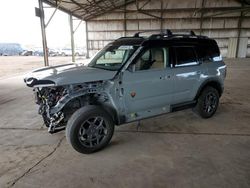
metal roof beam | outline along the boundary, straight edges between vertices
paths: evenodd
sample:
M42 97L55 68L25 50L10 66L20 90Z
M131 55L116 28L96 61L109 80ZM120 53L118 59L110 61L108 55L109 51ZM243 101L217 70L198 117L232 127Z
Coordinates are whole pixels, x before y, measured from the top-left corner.
M92 15L85 17L85 20L89 20L94 18L98 16L100 16L108 12L112 12L114 10L119 9L124 6L128 6L127 5L135 2L135 0L129 0L127 1L125 2L127 3L117 6L116 8L112 8L108 10L106 10L103 12L99 13L95 15Z
M194 11L196 14L201 12L206 13L211 10L216 11L224 11L227 15L226 11L230 12L237 11L241 11L245 12L249 11L249 6L246 5L242 11L242 8L237 6L233 7L205 7L201 9L197 8L183 8L165 9L161 10L157 9L152 10L144 8L153 0L147 0L143 1L139 0L89 0L81 2L80 0L41 0L45 3L51 6L56 7L61 3L59 9L80 19L89 20L102 15L109 12L113 12L124 13L123 7L131 3L136 2L137 10L126 10L126 13L134 12L138 12L158 19L161 17L154 14L156 12L162 12L185 11ZM215 16L225 13L218 13L214 12L216 13L206 16ZM72 4L71 8L67 8L67 4Z
M80 16L65 8L61 6L60 8L59 6L59 10L60 10L68 14L72 14L73 16L82 20L83 18L84 17L80 17ZM43 2L51 6L55 7L56 5L51 2L48 0L42 0ZM63 0L62 2L64 2Z
M84 11L88 12L88 10L82 5L74 0L70 0L79 7L83 9Z
M58 3L57 6L50 17L48 21L45 25L45 28L48 26L55 14L60 6L61 2L61 0L59 1L59 5Z

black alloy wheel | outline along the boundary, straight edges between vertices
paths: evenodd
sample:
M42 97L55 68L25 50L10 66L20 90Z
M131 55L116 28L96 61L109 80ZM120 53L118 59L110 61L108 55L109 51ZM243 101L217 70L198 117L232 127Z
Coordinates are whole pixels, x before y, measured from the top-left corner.
M72 115L67 124L66 129L66 137L69 142L75 150L81 153L87 154L95 152L100 150L107 146L111 139L113 135L114 129L114 124L113 120L109 114L99 106L89 105L90 106L85 106L79 109Z

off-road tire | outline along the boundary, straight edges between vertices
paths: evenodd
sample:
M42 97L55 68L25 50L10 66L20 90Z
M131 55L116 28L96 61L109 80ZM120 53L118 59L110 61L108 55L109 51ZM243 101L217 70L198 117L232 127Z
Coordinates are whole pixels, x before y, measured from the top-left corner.
M114 123L110 115L104 110L100 107L98 106L90 105L81 108L76 111L70 118L67 124L66 129L66 137L68 141L76 151L77 151L84 154L88 154L99 151L109 144L114 132ZM97 127L96 123L91 122L94 118L100 118L100 120L96 119L93 121L100 121L100 122L96 122L100 124L101 120L102 119L103 119L103 123L102 127L105 127L105 132L103 128L103 131L102 136L104 136L102 140L97 141L97 138L101 136L101 130L102 129L96 128L101 126L99 124ZM92 143L92 144L88 146L88 139L93 141L89 141L89 144ZM88 126L88 128L87 129L83 126ZM83 136L79 136L81 135L85 135L85 137ZM92 138L96 138L96 141L94 139ZM100 131L100 135L98 135L99 133ZM92 145L94 144L96 143L96 145ZM86 140L81 140L84 139Z
M197 103L194 109L195 112L203 118L209 118L213 116L216 111L218 107L219 101L219 94L217 90L214 87L208 86L206 87L205 87L198 98ZM209 101L209 98L214 98L210 100L212 101ZM210 110L207 109L209 109L208 107L210 104Z

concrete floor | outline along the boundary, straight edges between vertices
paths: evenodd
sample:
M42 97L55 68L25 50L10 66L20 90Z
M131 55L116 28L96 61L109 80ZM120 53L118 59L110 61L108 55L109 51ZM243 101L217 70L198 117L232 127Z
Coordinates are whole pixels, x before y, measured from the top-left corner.
M110 188L125 187L175 187L179 188L188 187L196 188L229 187L237 188L250 187L250 60L245 58L240 60L227 60L228 72L225 91L220 103L219 109L213 118L205 120L193 114L191 110L187 110L142 121L141 126L137 129L136 124L129 124L117 127L110 145L105 149L95 154L85 155L75 152L67 142L63 132L52 135L48 134L37 111L37 107L34 103L31 89L25 87L21 75L9 76L0 78L0 170L0 187L106 187Z

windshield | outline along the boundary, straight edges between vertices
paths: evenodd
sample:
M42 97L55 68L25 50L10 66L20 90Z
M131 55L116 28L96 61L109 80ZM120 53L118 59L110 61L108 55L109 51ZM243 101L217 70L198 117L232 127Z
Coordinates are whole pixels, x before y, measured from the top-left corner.
M91 67L98 68L115 71L119 69L129 58L135 52L138 47L139 46L125 45L116 46L112 45L108 45L99 52L92 60L89 64L88 66Z

